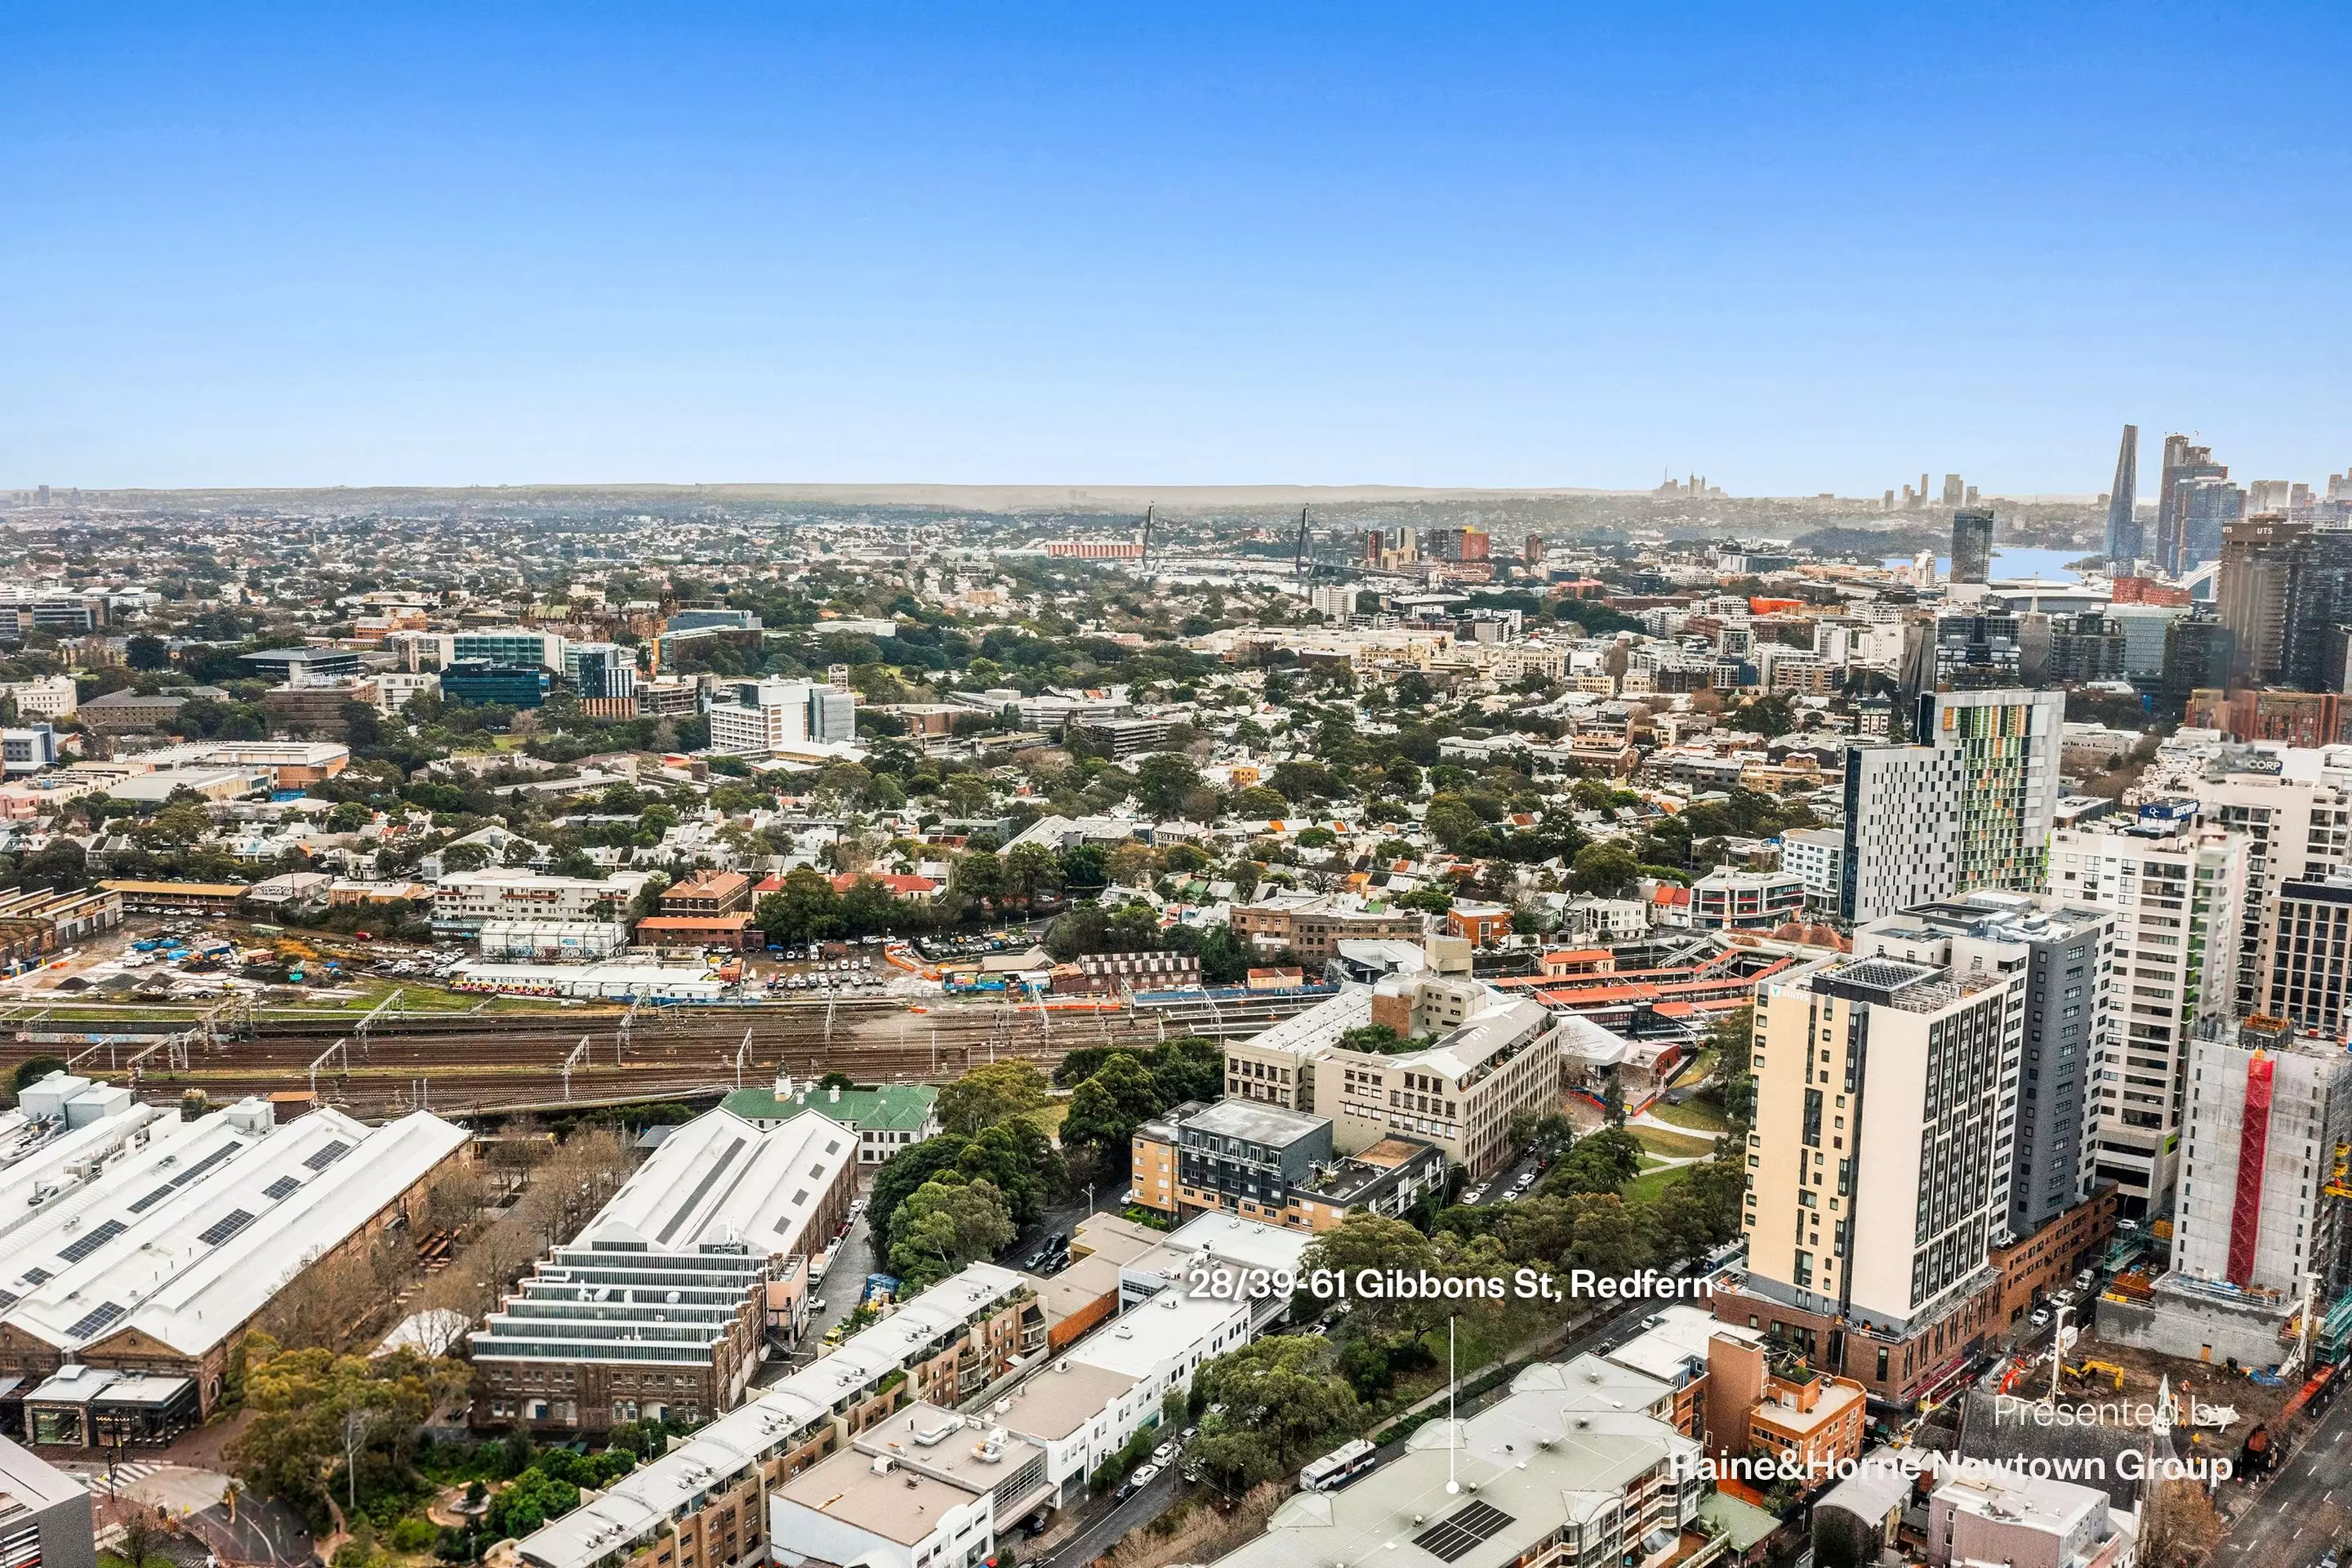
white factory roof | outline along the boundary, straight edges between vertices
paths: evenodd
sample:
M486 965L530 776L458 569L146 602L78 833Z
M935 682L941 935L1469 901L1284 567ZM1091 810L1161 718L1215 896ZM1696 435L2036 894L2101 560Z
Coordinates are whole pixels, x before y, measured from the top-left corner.
M1592 1067L1609 1067L1620 1065L1628 1059L1633 1048L1631 1043L1584 1015L1570 1012L1559 1016L1564 1029L1561 1045L1565 1054L1576 1061Z
M742 1241L757 1255L792 1252L829 1187L857 1157L858 1133L811 1109L766 1131L720 1108L674 1129L576 1238L574 1245L592 1248L635 1243L653 1251L689 1252L718 1243Z
M247 1321L301 1269L373 1218L466 1142L467 1131L423 1111L374 1129L328 1109L278 1128L266 1103L250 1100L191 1123L158 1118L143 1142L134 1138L102 1171L0 1239L0 1324L72 1353L129 1329L186 1354L200 1354Z
M1328 999L1250 1037L1245 1043L1255 1048L1303 1053L1336 1045L1341 1033L1367 1025L1371 1021L1373 989L1364 985L1348 985Z
M669 1452L614 1483L610 1489L524 1539L518 1550L527 1561L550 1568L585 1568L692 1510L712 1489L829 1413L845 1394L904 1366L911 1355L959 1329L974 1313L1032 1285L1027 1277L998 1265L974 1264L911 1300L827 1355L764 1390L758 1399L714 1420Z
M1502 994L1490 991L1485 1004L1426 1050L1397 1055L1391 1059L1400 1068L1433 1071L1458 1082L1505 1051L1539 1035L1552 1021L1547 1007L1531 998L1506 999Z

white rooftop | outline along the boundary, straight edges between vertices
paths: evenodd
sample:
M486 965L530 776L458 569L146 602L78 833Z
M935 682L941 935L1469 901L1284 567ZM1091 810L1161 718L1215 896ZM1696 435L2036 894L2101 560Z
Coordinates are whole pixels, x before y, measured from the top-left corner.
M635 1243L654 1251L691 1252L708 1245L742 1241L756 1256L792 1252L827 1189L856 1159L859 1139L856 1131L812 1109L764 1131L731 1111L718 1108L674 1129L576 1238L574 1246L596 1247Z
M467 1131L422 1110L375 1129L331 1110L321 1110L284 1126L272 1126L268 1105L252 1100L191 1123L168 1116L152 1119L95 1177L64 1194L0 1239L0 1323L72 1354L110 1335L133 1330L187 1355L200 1354L251 1317L310 1261L358 1229L465 1143Z

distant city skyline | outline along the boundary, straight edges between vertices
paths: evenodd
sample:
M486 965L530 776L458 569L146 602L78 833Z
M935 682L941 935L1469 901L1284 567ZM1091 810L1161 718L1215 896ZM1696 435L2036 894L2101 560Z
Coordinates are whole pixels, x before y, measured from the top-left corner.
M2095 496L2110 483L2119 425L2210 446L2236 479L2323 479L2352 460L2341 190L2352 152L2274 83L2278 61L2341 58L2352 22L2337 8L2265 7L2258 16L2114 7L2028 15L1698 5L1667 16L1565 16L1545 8L1080 11L468 8L292 12L230 5L208 9L15 7L0 18L13 90L0 105L1 288L12 321L0 395L0 486L152 487L764 480L1643 489L1697 472L1735 496L1864 495L1954 471L1992 496ZM2157 215L2182 190L2222 220L2288 225L2282 246L2168 245Z

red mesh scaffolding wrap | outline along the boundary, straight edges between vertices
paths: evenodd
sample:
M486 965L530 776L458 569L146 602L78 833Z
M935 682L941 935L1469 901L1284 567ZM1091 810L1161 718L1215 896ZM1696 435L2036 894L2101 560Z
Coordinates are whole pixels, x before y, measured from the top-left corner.
M2248 1063L2228 1258L2228 1279L2242 1289L2252 1285L2267 1142L2267 1123L2271 1106L2273 1062L2259 1052Z

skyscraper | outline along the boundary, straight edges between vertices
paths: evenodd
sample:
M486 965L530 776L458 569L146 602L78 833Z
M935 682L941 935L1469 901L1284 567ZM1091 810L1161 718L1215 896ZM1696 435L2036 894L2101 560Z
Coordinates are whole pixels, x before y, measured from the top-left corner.
M1958 505L1962 503L1966 489L1961 475L1955 473L1947 473L1943 479L1942 500L1946 505Z
M2137 482L2137 426L2126 424L2123 432L2109 502L2106 530L2106 552L2112 570L2119 575L2129 572L2143 552L2142 531L2136 515Z
M2186 522L2180 491L2188 482L2200 479L2227 479L2228 467L2212 463L2210 447L2193 445L2188 437L2171 433L2165 437L2163 467L2160 473L2156 560L2160 570L2176 574L2188 571Z
M1990 508L1956 510L1952 522L1951 581L1956 584L1983 584L1989 581L1995 519Z

